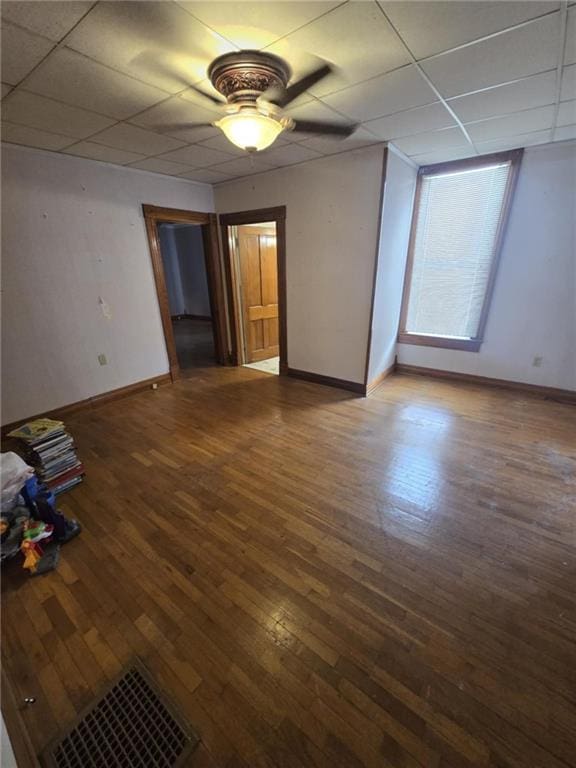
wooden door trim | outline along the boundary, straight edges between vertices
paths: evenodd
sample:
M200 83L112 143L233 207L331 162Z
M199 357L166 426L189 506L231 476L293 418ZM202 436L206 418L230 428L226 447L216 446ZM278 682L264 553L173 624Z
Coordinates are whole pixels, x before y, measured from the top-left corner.
M276 222L276 240L278 287L279 349L280 364L279 371L281 375L286 375L288 370L287 353L286 269L286 206L279 206L270 208L256 209L219 215L221 230L226 279L231 320L230 325L232 354L233 364L240 365L240 352L239 329L240 308L237 301L238 291L237 276L233 267L228 237L228 227L269 222Z
M220 263L220 255L218 239L217 216L213 213L182 210L143 204L142 208L145 221L157 295L159 304L172 382L180 377L180 368L177 356L160 244L158 229L159 223L184 223L201 225L209 295L212 318L216 359L221 364L227 364L226 345L226 331L227 325L224 301L224 283Z

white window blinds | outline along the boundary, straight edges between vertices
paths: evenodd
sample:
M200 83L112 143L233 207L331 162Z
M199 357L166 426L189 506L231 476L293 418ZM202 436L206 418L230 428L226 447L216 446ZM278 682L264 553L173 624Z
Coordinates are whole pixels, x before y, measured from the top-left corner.
M475 339L478 335L480 321L489 280L511 163L503 162L482 167L450 172L422 175L412 255L412 269L404 333L460 339Z

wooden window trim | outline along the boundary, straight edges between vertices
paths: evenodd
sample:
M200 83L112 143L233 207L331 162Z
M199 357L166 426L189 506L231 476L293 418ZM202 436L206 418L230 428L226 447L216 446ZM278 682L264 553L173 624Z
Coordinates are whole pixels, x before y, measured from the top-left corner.
M511 204L516 186L520 164L523 154L523 148L515 150L420 167L418 173L404 283L398 338L398 343L474 352L479 352L484 339L484 334L493 293L505 234L509 219ZM496 162L511 162L492 254L491 265L479 323L477 336L469 339L417 334L406 332L406 325L411 286L417 219L420 203L423 176L436 175L450 171L455 172L472 168L482 168Z

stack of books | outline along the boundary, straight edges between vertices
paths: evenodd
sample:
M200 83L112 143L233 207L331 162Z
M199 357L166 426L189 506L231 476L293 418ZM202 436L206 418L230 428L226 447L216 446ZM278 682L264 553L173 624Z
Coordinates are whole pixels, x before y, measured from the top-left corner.
M10 432L9 436L22 440L32 452L30 463L35 467L38 478L56 495L68 490L82 481L84 470L83 464L77 457L73 440L71 436L66 430L63 422L49 419L38 419L23 425Z

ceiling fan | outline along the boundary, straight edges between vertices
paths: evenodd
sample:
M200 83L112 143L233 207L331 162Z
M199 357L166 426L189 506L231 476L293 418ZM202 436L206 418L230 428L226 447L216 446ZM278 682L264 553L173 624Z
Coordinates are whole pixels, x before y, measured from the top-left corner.
M282 109L315 84L332 72L332 67L326 63L290 85L291 69L284 60L274 55L260 51L244 50L223 55L213 60L208 69L208 75L213 86L224 98L216 97L195 86L190 86L201 96L222 108L225 115L211 124L183 124L171 126L170 130L198 127L202 125L213 125L221 129L230 142L249 152L260 151L270 146L283 131L292 131L345 137L351 135L358 125L316 121L297 120L282 114Z

